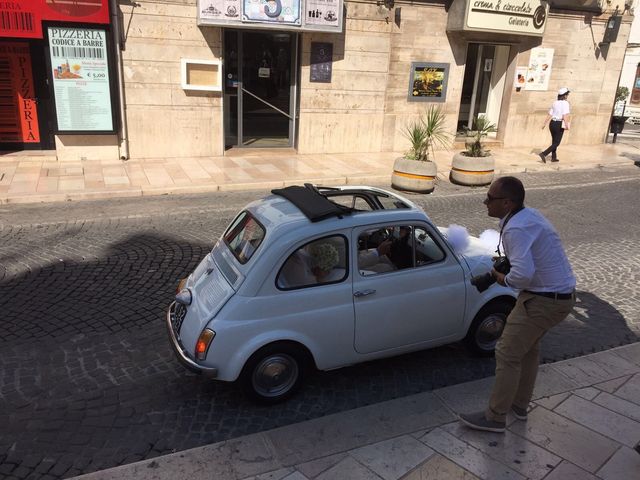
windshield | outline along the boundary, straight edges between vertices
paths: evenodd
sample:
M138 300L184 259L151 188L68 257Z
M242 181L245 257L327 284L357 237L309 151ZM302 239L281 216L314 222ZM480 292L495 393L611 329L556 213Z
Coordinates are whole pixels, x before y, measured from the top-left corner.
M264 238L265 234L264 228L249 212L243 211L238 216L232 223L224 234L224 241L239 262L244 264L252 257Z

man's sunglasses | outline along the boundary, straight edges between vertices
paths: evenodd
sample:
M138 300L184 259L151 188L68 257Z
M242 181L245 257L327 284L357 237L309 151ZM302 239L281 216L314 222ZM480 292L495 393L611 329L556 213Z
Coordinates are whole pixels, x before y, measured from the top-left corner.
M493 196L487 193L486 201L487 203L492 201L495 200L501 199L505 199L508 197L501 197Z

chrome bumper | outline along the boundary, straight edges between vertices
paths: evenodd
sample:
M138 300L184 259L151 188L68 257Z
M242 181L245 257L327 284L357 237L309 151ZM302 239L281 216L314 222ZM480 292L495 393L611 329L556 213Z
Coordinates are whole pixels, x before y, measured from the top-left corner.
M218 369L211 367L203 367L190 358L177 337L173 328L172 317L175 307L175 302L172 302L167 310L165 322L171 346L176 356L182 365L189 370L195 373L201 374L207 377L214 378L218 377Z

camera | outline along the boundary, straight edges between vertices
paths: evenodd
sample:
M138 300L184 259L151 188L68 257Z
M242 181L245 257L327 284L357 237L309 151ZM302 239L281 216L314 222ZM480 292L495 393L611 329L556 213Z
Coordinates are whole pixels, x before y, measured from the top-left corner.
M486 272L486 273L472 277L470 282L479 292L483 292L496 282L496 280L490 272ZM510 262L507 257L501 256L495 259L493 264L493 268L500 273L504 274L508 274L511 268Z

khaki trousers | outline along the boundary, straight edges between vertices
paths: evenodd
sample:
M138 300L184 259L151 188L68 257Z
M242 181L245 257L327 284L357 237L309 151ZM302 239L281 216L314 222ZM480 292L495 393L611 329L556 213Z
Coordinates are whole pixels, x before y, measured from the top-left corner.
M504 330L497 344L495 353L496 363L496 377L488 408L485 413L486 419L501 422L506 421L506 416L512 405L526 409L532 397L539 365L539 343L546 332L567 317L575 304L575 293L571 299L560 300L544 297L523 291L519 295L514 308L508 317Z

